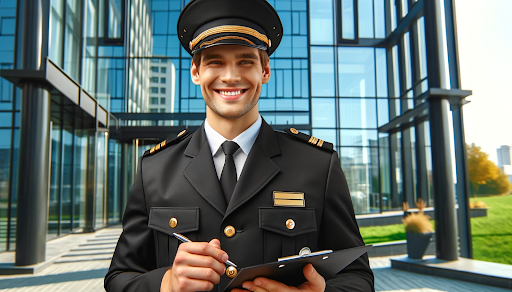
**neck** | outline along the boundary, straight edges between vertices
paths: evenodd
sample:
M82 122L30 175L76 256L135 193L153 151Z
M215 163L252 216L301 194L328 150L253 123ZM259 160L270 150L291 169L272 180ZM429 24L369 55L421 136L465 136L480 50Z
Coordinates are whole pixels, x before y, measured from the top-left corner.
M251 126L258 118L259 114L257 106L256 106L248 112L242 116L237 118L227 118L216 115L214 112L207 107L207 111L206 115L207 117L208 123L211 127L225 138L229 140L232 140Z

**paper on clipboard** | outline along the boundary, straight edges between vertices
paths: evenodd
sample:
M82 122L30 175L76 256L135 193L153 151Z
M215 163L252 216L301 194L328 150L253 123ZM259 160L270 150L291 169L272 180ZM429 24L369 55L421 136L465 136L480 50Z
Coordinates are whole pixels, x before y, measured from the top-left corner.
M288 258L285 260L243 268L239 270L237 275L227 286L223 291L229 291L235 288L241 288L243 283L246 281L252 280L258 277L264 277L278 281L290 286L297 286L305 282L306 280L303 274L303 268L306 264L311 263L319 273L327 280L333 277L339 272L363 254L372 248L372 245L366 245L337 251L328 253L322 252L318 254L299 257Z

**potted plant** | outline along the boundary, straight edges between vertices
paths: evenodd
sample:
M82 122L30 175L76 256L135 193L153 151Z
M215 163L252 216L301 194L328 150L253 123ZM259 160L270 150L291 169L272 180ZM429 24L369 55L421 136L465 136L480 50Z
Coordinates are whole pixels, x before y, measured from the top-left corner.
M418 209L417 213L412 212L408 215L402 220L405 226L407 243L407 250L409 258L416 259L421 259L425 253L428 246L431 238L433 234L433 230L430 221L430 216L424 214L424 209L426 205L424 201L420 197L416 205Z

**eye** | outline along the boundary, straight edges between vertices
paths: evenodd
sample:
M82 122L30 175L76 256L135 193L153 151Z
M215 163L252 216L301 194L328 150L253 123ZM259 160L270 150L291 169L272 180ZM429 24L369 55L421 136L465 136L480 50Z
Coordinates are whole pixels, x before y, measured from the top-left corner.
M221 61L213 60L214 61L210 61L206 64L209 65L218 65L222 64Z
M246 64L254 64L254 62L250 60L243 60L238 63L243 65Z

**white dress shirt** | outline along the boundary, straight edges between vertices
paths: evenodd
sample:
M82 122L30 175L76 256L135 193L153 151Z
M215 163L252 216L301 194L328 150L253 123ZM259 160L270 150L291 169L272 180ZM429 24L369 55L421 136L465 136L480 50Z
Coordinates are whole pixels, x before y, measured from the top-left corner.
M258 115L258 119L247 129L232 140L231 141L235 142L241 147L233 155L237 175L237 179L239 178L248 155L257 137L262 124L262 117ZM212 155L214 164L218 178L220 179L225 160L225 155L221 147L222 143L228 140L216 131L209 125L207 120L205 120L205 131Z

